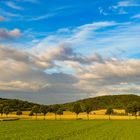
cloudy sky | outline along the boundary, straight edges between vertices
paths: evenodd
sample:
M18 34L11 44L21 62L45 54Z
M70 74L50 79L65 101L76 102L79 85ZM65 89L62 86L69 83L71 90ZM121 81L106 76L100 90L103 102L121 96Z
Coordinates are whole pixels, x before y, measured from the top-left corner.
M26 100L45 104L62 103L95 96L115 94L140 94L140 0L93 0L11 0L0 0L0 98L13 98Z

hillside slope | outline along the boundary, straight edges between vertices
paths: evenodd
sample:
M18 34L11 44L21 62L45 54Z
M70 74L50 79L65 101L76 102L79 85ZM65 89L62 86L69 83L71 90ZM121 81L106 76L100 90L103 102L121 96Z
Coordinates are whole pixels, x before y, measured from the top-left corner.
M140 102L140 96L136 95L129 94L131 95L112 95L100 96L92 98L85 99L74 102L68 103L62 105L66 110L72 108L73 104L78 103L83 107L85 104L89 104L93 106L93 109L104 109L110 106L112 106L114 108L124 108L130 103L135 102L133 101Z
M83 108L85 104L89 104L93 106L93 109L104 109L108 107L108 106L112 106L114 108L119 108L117 109L122 108L120 109L124 108L130 103L135 102L133 101L140 102L140 96L136 95L109 95L107 96L100 96L92 98L85 99L77 101L64 104L60 104L60 108L61 107L65 110L71 110L73 106L75 103L79 103L82 107ZM31 108L35 105L40 105L38 104L33 103L26 101L25 101L14 99L4 99L0 98L0 105L8 106L7 105L10 107L11 111L15 111L19 109L22 110L31 110ZM52 104L51 106L53 106Z

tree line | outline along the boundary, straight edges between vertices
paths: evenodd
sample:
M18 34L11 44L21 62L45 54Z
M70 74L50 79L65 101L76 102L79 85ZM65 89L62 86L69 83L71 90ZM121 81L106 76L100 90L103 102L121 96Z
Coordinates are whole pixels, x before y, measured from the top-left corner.
M38 115L39 114L43 114L44 118L45 121L45 117L50 111L50 113L54 113L55 117L55 121L57 119L57 115L61 116L65 110L66 109L64 109L59 105L45 106L47 105L34 105L31 109L29 115L30 116L36 116L36 120ZM76 119L78 119L78 115L82 112L86 112L87 116L87 119L89 119L89 115L94 109L92 105L90 104L85 104L83 109L80 104L81 103L75 103L71 109L72 110L68 110L75 113L76 117ZM128 104L125 108L125 111L129 116L130 114L136 117L137 119L137 116L140 111L140 103L135 101L133 102ZM8 115L11 111L9 105L5 106L1 104L0 105L0 112L1 116L4 114ZM109 106L106 111L106 113L109 117L110 120L110 116L114 114L113 107L111 106ZM16 112L16 115L22 115L22 110L18 109Z

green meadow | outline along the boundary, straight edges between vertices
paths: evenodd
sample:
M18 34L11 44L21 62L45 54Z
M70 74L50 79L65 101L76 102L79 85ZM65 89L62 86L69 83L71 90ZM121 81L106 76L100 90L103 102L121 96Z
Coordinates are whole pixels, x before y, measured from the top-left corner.
M66 120L68 121L62 120L57 121L41 120L20 120L18 121L6 121L0 122L0 140L140 140L140 121L138 120L88 120L90 121L82 120Z

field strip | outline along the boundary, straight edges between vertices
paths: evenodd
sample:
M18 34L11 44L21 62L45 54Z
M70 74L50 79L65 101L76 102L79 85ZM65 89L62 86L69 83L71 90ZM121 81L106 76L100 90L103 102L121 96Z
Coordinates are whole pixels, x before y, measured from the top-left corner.
M90 130L94 128L95 127L99 127L97 128L104 126L104 125L108 125L111 123L106 122L105 123L94 125L90 127L85 128L77 130L75 130L71 132L58 136L57 136L50 138L46 139L49 140L61 140L72 136L81 134L82 132L82 134L85 133L85 132Z

